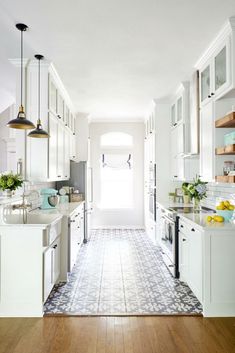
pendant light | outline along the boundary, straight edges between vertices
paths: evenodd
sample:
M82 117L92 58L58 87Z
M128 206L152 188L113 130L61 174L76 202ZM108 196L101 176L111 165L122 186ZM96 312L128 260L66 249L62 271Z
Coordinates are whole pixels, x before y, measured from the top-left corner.
M16 23L16 27L20 32L21 30L21 102L18 113L17 118L12 120L8 122L7 126L11 128L20 129L31 129L35 128L35 126L32 122L27 119L26 118L23 105L23 32L27 30L27 25L21 23L17 24Z
M42 55L38 54L34 56L38 61L38 114L37 127L28 134L29 137L36 138L48 138L50 137L48 133L44 130L42 128L40 117L40 89L41 91L40 84L40 61L44 58Z

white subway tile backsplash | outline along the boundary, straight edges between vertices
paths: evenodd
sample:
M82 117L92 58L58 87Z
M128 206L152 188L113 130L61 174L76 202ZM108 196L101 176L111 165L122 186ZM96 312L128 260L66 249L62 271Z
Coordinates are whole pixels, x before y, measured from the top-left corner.
M230 185L214 183L208 183L207 187L208 191L207 194L207 198L202 201L202 204L207 207L214 208L215 208L216 202L216 198L221 198L231 200L229 199L234 199L235 201L235 185Z

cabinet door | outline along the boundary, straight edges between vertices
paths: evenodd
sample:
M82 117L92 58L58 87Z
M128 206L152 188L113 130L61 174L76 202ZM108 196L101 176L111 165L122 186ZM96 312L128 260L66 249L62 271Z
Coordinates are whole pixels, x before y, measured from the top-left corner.
M171 124L172 128L174 125L175 127L177 123L176 122L176 107L174 103L171 107Z
M57 109L58 107L57 112L58 118L62 119L63 122L64 120L64 101L62 96L59 92L58 90L57 92Z
M81 235L80 230L79 219L73 218L71 219L70 234L70 270L71 272L74 265L76 262L76 260L79 248L81 244Z
M212 101L202 107L200 113L200 175L204 181L213 181L214 177L214 140L213 107L213 103Z
M63 178L64 176L64 162L65 158L64 147L64 127L60 124L58 124L58 135L57 154L57 179Z
M192 290L199 300L201 303L202 301L202 235L197 229L196 231L193 227L190 229L189 240L189 245L188 252L189 256L188 261L188 284Z
M76 158L76 136L72 133L70 133L70 141L69 139L70 147L69 151L70 155L70 159L72 160L75 160Z
M64 176L67 180L70 176L70 149L69 151L70 145L70 134L68 130L66 128L64 131Z
M56 86L51 76L49 76L49 111L54 112L52 113L57 114L57 91Z
M44 303L45 301L49 295L52 289L54 284L53 281L52 262L53 257L52 253L53 251L51 247L45 251L43 255L44 273L44 288L43 295Z
M84 208L82 208L82 212L80 218L79 224L80 228L80 243L82 244L84 240L85 236L85 221L84 216L85 218L84 212Z
M228 87L231 83L232 78L231 77L231 72L230 68L231 64L231 58L230 41L230 37L223 46L219 48L218 52L217 53L214 58L214 91L217 95L222 93L222 91Z
M65 126L68 126L69 125L70 113L69 109L67 105L65 105L65 110L64 108L65 113L65 117L64 122L65 122Z
M207 64L205 68L204 67L200 73L200 99L201 103L204 102L210 98L211 98L211 89L212 85L211 80L211 67L210 63L208 64Z
M188 263L189 259L188 250L188 239L187 235L183 233L180 230L179 235L179 264L180 280L184 282L188 283Z
M52 256L52 281L54 285L58 279L60 275L60 253L61 249L60 244L60 238L58 238L52 245L51 247L52 251L51 250Z
M179 124L176 128L176 132L177 136L176 137L176 147L177 155L181 155L184 154L185 150L184 146L185 144L185 131L184 127L185 127L183 123L181 124Z
M183 120L183 98L182 96L178 98L177 101L177 123L178 123Z
M49 131L50 135L49 142L49 179L52 180L56 180L58 175L57 168L58 163L57 158L58 158L57 154L58 136L58 120L53 114L49 113Z

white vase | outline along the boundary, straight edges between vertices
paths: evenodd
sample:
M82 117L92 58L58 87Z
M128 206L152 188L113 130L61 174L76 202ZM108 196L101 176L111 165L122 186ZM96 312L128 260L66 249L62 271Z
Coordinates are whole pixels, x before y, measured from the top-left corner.
M12 197L13 193L14 193L13 190L8 189L4 189L6 190L3 190L3 196L6 197Z

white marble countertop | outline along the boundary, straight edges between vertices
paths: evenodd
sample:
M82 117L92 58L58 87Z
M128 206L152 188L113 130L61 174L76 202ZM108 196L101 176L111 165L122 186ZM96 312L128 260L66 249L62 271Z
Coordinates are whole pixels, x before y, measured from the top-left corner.
M220 222L207 222L206 218L210 215L216 215L212 213L206 213L200 212L202 213L197 213L179 214L180 219L187 221L191 221L192 222L202 230L207 231L213 230L214 231L234 231L234 236L235 234L235 220Z
M186 221L190 221L192 222L199 228L206 231L209 230L213 230L234 231L235 233L235 219L230 221L218 222L207 222L207 218L210 214L211 216L215 215L215 213L211 213L205 212L204 213L203 210L199 213L180 213L178 214L181 219ZM157 204L167 209L173 207L193 207L192 203L188 204L180 203L175 203L168 200L157 200Z
M30 213L37 214L61 214L61 215L69 217L75 210L77 208L83 204L85 202L83 201L79 202L75 202L60 204L54 208L52 209L44 209L46 210L40 209L36 209L30 212Z
M56 207L52 209L43 210L38 208L27 213L27 219L26 223L23 223L23 217L22 210L13 210L9 207L11 203L17 202L21 200L21 196L17 196L19 197L4 198L0 212L0 227L26 227L46 229L53 225L55 223L62 219L63 216L70 217L74 211L84 203L84 201L80 202L76 202L60 204ZM38 217L38 223L36 222Z

